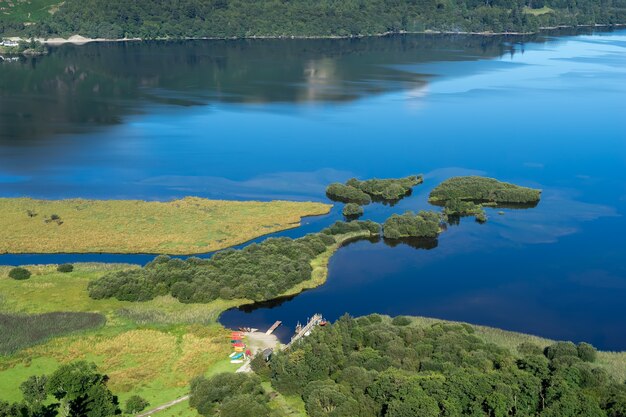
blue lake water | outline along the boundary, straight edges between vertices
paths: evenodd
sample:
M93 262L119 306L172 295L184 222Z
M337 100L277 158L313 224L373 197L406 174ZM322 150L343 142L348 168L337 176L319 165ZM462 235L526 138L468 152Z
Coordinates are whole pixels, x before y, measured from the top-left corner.
M0 196L169 199L188 195L229 199L289 199L327 201L323 190L328 183L350 178L395 177L423 173L426 181L395 206L367 205L364 218L382 221L392 213L428 208L428 191L452 175L481 174L545 190L536 209L488 211L489 221L481 226L468 218L444 232L433 249L365 241L348 244L331 259L328 283L288 300L228 311L220 319L225 325L263 327L282 319L281 337L288 337L296 323L319 311L332 320L345 313L413 314L482 324L559 339L586 340L604 349L626 350L626 220L626 31L557 36L511 37L415 36L329 41L235 41L62 46L46 57L0 64ZM33 255L0 255L1 264L91 261L146 263L151 255ZM304 227L278 234L294 237L319 230L341 217L338 205L330 215L306 219Z

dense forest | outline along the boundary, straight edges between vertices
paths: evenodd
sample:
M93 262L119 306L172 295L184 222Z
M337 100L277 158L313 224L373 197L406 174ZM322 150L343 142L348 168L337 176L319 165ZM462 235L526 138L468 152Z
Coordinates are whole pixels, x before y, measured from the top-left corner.
M293 0L287 1L265 0L179 0L174 2L161 0L67 0L62 3L51 1L50 5L54 13L49 15L38 13L36 22L8 17L1 18L0 31L47 37L78 34L89 37L112 38L137 37L145 39L201 37L308 36L344 36L367 35L404 31L421 32L429 30L479 32L534 32L540 28L553 26L626 23L626 0L375 0Z
M258 244L253 243L240 250L230 249L218 252L207 260L192 257L185 260L160 256L143 268L111 273L91 282L89 286L89 294L93 299L115 298L128 301L146 301L160 295L170 294L183 303L204 303L219 299L247 299L257 301L263 301L275 298L296 285L311 278L312 271L311 260L339 242L335 236L353 234L376 235L380 234L380 225L370 221L354 221L349 223L338 222L318 233L310 234L299 239L281 238L269 238Z
M440 323L424 326L415 325L410 317L400 316L393 319L376 315L354 319L345 315L333 325L318 329L289 350L274 354L269 363L257 358L252 362L256 373L272 380L272 385L283 394L300 396L304 400L308 416L359 417L520 416L558 416L615 417L624 416L626 411L626 386L623 381L616 381L595 363L596 349L585 343L558 342L544 349L527 341L516 348L517 352L484 341L470 325Z

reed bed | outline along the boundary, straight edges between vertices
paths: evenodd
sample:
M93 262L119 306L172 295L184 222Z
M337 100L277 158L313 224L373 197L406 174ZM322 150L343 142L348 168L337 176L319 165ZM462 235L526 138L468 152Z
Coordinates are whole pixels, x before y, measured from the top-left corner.
M96 313L74 312L51 312L34 315L12 314L0 313L0 347L0 355L9 355L22 349L45 341L53 337L100 327L104 325L106 321L105 316Z
M96 253L105 252L116 253L195 254L213 251L240 244L263 235L299 226L302 217L327 214L331 207L328 203L273 201L269 202L208 200L194 197L189 197L169 202L151 202L136 200L38 200L27 198L0 198L0 211L3 215L0 219L0 253Z

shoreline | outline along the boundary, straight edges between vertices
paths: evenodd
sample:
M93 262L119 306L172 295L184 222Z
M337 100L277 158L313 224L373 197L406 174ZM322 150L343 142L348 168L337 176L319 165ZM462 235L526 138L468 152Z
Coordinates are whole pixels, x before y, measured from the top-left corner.
M626 23L618 23L614 24L572 25L559 25L551 27L540 27L536 32L493 32L487 31L481 32L459 31L439 31L435 30L415 31L400 31L396 32L390 31L373 34L347 35L343 36L337 35L323 35L315 36L311 35L307 36L299 35L259 35L240 37L188 37L176 38L166 37L150 39L138 38L90 38L79 35L73 35L67 38L39 38L7 37L6 39L14 41L29 41L33 40L49 46L58 46L66 44L83 45L90 43L131 42L170 41L183 41L206 40L216 41L220 40L224 41L231 40L289 40L358 39L378 37L383 37L395 35L448 35L481 36L487 37L496 36L514 36L512 37L535 35L552 30L586 28L619 28L626 27Z

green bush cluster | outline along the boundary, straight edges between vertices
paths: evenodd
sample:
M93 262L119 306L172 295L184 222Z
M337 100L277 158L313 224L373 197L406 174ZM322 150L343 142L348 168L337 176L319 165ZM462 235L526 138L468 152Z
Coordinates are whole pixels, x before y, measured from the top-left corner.
M330 184L326 190L326 194L331 200L361 205L369 204L372 200L377 201L396 201L404 197L410 193L413 187L423 182L423 177L420 175L396 179L373 179L362 181L355 178L349 179L346 184L336 183Z
M533 8L550 7L549 13L536 15L527 12L528 0L493 0L488 2L471 0L444 2L438 0L402 1L374 0L313 1L304 0L278 1L262 0L182 0L174 1L134 0L65 0L54 14L44 17L34 25L2 19L0 31L17 32L39 36L49 36L78 34L95 38L112 38L137 37L145 39L203 37L298 36L346 36L380 34L390 32L437 30L456 32L460 31L475 32L485 31L498 32L533 32L539 28L565 25L625 23L626 19L624 0L601 2L593 0L537 0L532 3Z
M329 199L345 203L351 203L359 205L365 205L371 203L371 197L364 192L352 186L339 183L331 183L326 190L326 194Z
M364 211L362 207L360 205L353 203L349 203L344 206L342 213L346 218L357 218L363 215Z
M275 353L270 362L272 385L283 394L302 396L308 416L402 417L406 416L437 417L445 415L456 416L532 416L547 417L568 416L613 417L622 416L626 406L626 385L621 381L611 381L605 371L578 358L576 346L552 345L545 352L560 353L550 358L540 350L530 349L522 357L513 355L509 350L485 341L468 325L438 323L430 326L416 326L405 323L408 318L382 319L378 315L355 319L345 316L332 325L317 329L309 336L286 351ZM400 321L401 326L391 324Z
M204 303L219 299L248 299L256 301L262 301L275 298L295 285L311 278L311 261L336 243L335 235L364 231L373 234L378 233L380 226L372 222L355 222L350 223L338 222L319 233L311 234L298 239L284 238L270 238L258 244L251 244L240 250L229 249L215 253L210 259L189 258L184 260L160 256L143 268L111 273L91 282L88 288L90 296L95 299L113 298L129 301L146 301L160 295L170 294L183 303Z
M471 201L467 201L456 198L445 201L445 204L443 212L447 219L468 216L474 216L477 222L483 223L487 221L487 216L482 204L477 204Z
M577 357L583 361L588 362L594 362L596 358L597 350L590 344L582 342L577 345L571 342L558 342L545 348L545 356L551 360L566 357Z
M110 392L107 386L108 377L98 372L95 364L81 361L62 365L50 375L33 375L20 385L20 389L24 398L23 402L11 404L0 400L0 417L43 417L66 416L97 417L107 417L121 414L118 398Z
M58 265L57 270L58 272L65 273L69 273L73 271L74 270L74 266L71 264L65 263L67 264L62 264Z
M354 187L364 192L369 195L374 199L378 198L384 200L398 200L410 193L413 187L422 183L423 179L422 175L414 175L403 178L395 179L373 179L362 181L353 178L347 181L346 185Z
M191 383L190 406L196 409L201 416L236 417L270 417L269 397L265 392L261 384L261 380L257 375L246 373L222 373L209 378L203 376L195 378Z
M441 230L441 217L438 213L431 211L421 211L416 214L410 211L400 215L394 214L387 219L383 225L383 236L388 239L398 239L415 237L422 238L436 238L439 234Z
M125 413L130 414L135 414L141 412L149 406L149 402L140 396L138 395L133 395L126 400Z
M31 273L28 269L21 267L15 267L10 270L8 276L13 279L18 280L26 280L30 278L31 277Z
M443 182L430 192L429 201L436 204L444 204L451 200L455 200L492 203L499 205L516 204L535 204L540 200L541 190L523 187L489 178L476 176L468 176L464 177L453 177Z

